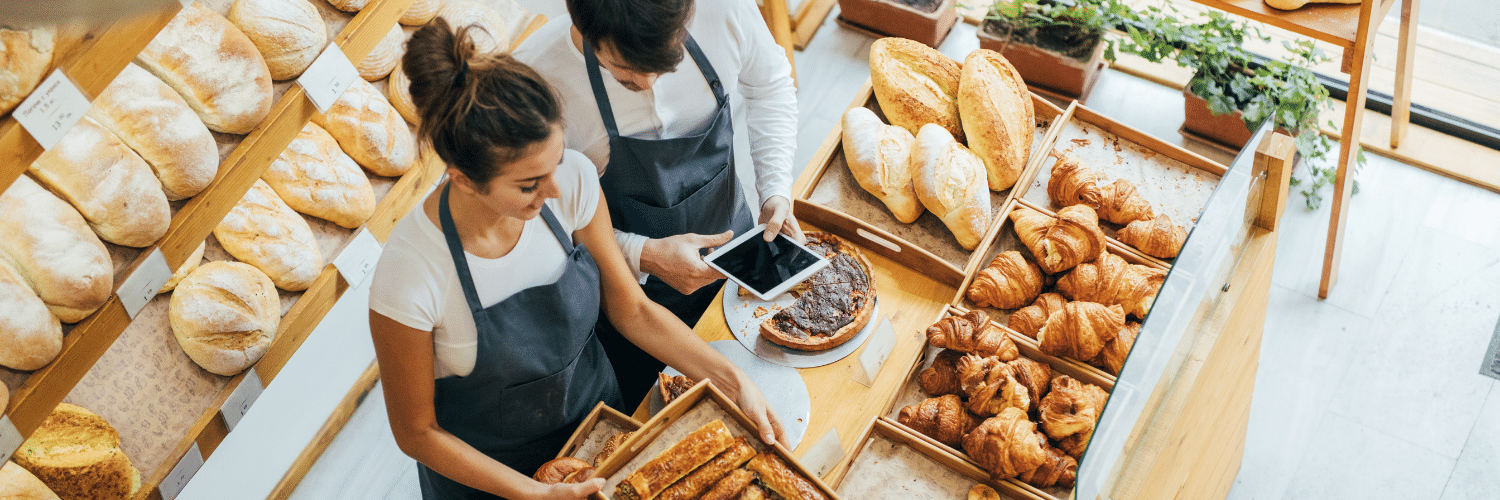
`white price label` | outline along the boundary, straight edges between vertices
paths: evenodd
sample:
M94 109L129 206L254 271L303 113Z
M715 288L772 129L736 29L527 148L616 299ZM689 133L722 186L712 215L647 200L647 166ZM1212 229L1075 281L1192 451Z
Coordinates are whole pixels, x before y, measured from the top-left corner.
M77 86L60 70L55 70L15 109L15 116L18 121L45 149L50 149L84 116L92 103Z
M13 423L9 416L0 417L0 464L2 464L22 445L25 440Z
M231 432L235 428L256 400L264 390L264 386L252 366L246 376L226 401L221 408L221 412L228 428Z
M296 81L304 90L308 97L320 112L326 113L338 99L340 95L360 78L355 67L337 44L329 44Z
M888 318L882 318L881 322L863 348L863 352L858 359L852 379L868 387L872 385L874 380L881 370L893 349L897 340L895 334Z
M354 238L341 252L335 259L333 263L350 287L355 287L361 284L370 274L374 270L383 249L377 239L366 229L361 229Z
M831 429L799 459L804 466L817 477L823 477L843 458L844 454L842 444L835 429Z
M158 487L159 492L163 500L174 500L181 492L205 462L198 444L194 444L187 453L171 471Z
M134 318L152 298L156 296L171 277L172 271L159 248L150 253L142 264L127 278L123 281L117 291L119 298L129 317Z

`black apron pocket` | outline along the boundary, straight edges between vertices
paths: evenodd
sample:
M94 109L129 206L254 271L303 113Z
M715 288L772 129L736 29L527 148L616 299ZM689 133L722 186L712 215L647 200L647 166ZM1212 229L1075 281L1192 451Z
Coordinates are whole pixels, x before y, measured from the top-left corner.
M626 196L616 201L630 231L654 238L660 238L687 233L716 234L731 228L725 224L731 222L735 211L739 209L736 203L735 183L731 181L732 169L726 164L710 181L676 204L668 207L660 207L632 196Z
M619 390L611 366L598 341L591 335L582 352L564 369L543 378L501 390L500 401L502 412L500 433L507 438L523 440L543 436L585 415L597 402L617 396Z

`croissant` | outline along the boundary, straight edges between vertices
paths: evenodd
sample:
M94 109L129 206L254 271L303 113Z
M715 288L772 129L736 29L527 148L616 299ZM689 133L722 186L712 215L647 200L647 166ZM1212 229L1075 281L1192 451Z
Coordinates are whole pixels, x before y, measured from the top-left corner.
M1028 412L1034 412L1038 410L1040 401L1049 390L1052 376L1052 369L1049 365L1037 362L1028 358L1022 357L1009 363L1016 381L1026 387L1030 401Z
M956 366L958 370L961 390L967 397L967 407L973 413L984 416L996 415L1005 408L1012 407L1028 411L1032 405L1029 389L1015 378L1015 370L1012 366L996 357L987 357L970 354L959 359Z
M918 377L919 385L923 392L929 395L938 396L949 394L960 394L959 378L955 363L963 356L962 352L949 349L944 349L936 355L932 365L921 372Z
M1043 448L1044 440L1038 438L1035 424L1029 420L1023 410L1016 408L1006 408L997 416L988 419L962 439L963 450L979 465L992 473L995 479L1008 479L1034 470L1046 461L1046 452Z
M1098 219L1094 210L1084 205L1075 205L1061 209L1055 219L1029 208L1019 208L1010 214L1019 237L1036 258L1042 270L1053 274L1065 271L1083 263L1096 260L1105 248L1105 238L1098 225Z
M1060 310L1067 301L1062 295L1050 292L1041 294L1033 303L1012 313L1008 320L1008 327L1033 339L1037 338L1037 333L1045 324L1052 313Z
M1074 301L1065 305L1062 310L1052 315L1038 335L1041 351L1052 356L1066 357L1082 361L1093 359L1104 349L1106 343L1114 338L1125 325L1125 312L1119 305L1105 306L1095 302Z
M1033 301L1042 290L1044 277L1036 264L1029 262L1017 251L1005 251L996 256L985 269L980 271L966 293L968 298L980 307L992 307L1002 309L1017 309Z
M1100 188L1101 200L1098 210L1098 216L1103 219L1116 224L1127 224L1136 220L1150 219L1154 216L1151 204L1139 195L1134 184L1123 179L1118 179L1113 183Z
M1051 392L1043 399L1040 408L1041 426L1046 435L1056 440L1058 448L1074 458L1080 457L1094 429L1109 394L1098 386L1081 382L1065 375L1059 375L1053 379Z
M962 399L956 395L949 394L939 397L927 399L916 405L906 406L901 409L898 416L899 423L954 448L960 447L963 436L972 431L979 423L978 419L965 410Z
M983 311L973 310L961 316L951 316L943 318L928 328L926 334L931 346L945 348L967 353L973 353L985 356L998 356L1005 361L1015 359L1019 354L1018 348L1003 329L993 327L988 316Z
M1092 365L1100 368L1113 375L1118 375L1141 328L1141 324L1136 322L1128 322L1118 333L1114 339L1106 343L1104 348L1099 355L1087 362Z
M1151 256L1166 259L1175 258L1186 239L1187 233L1185 229L1172 223L1171 219L1166 214L1159 214L1153 218L1133 221L1117 233L1117 237L1121 242L1130 245Z
M1055 486L1072 487L1075 481L1078 464L1076 459L1067 455L1062 451L1044 443L1043 447L1046 452L1046 459L1038 468L1030 472L1019 474L1018 479L1031 485L1043 488ZM1038 432L1039 438L1045 443L1045 436Z
M1102 197L1097 178L1093 171L1076 158L1059 156L1054 151L1053 156L1058 158L1052 169L1047 187L1048 196L1054 204L1063 207L1082 204L1097 209L1102 201Z
M1116 255L1107 253L1094 262L1082 264L1056 282L1056 290L1071 300L1094 302L1110 305L1120 304L1128 314L1142 319L1150 309L1166 275L1165 271L1147 266L1129 264Z

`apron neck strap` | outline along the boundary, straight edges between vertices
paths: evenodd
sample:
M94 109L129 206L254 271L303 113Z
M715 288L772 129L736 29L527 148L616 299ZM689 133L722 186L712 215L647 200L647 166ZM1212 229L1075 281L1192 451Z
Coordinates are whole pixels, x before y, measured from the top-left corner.
M464 249L449 208L449 193L451 185L451 180L449 184L445 184L440 195L439 218L441 228L452 258L459 281L472 314L484 309L478 297ZM541 215L565 252L571 254L574 248L571 239L563 229L550 207L544 204Z
M582 44L586 68L593 93L601 115L602 121L609 136L614 137L619 135L615 117L602 78L597 57L591 43L586 41ZM722 106L727 99L721 80L691 34L687 34L685 42L685 47L707 82L716 100L717 104Z

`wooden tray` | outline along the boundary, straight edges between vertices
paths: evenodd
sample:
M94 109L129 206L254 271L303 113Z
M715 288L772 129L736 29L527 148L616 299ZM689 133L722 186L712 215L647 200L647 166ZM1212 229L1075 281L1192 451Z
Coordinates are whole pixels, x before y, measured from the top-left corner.
M841 496L871 500L940 500L966 498L967 491L977 484L985 484L999 492L1002 498L1016 500L1041 500L1035 493L1011 482L993 480L988 472L932 443L929 439L885 418L875 417L856 442L856 449L849 455L850 466L837 477L831 479L834 488Z
M815 170L814 179L796 194L796 216L856 242L880 254L950 285L959 285L965 272L973 263L975 253L959 245L948 228L935 216L926 212L914 223L904 224L895 219L883 202L860 187L849 171L842 147L842 116L807 167ZM1037 124L1031 156L1023 175L1038 158L1037 151L1043 151L1057 118L1065 112L1039 96L1032 94ZM871 109L884 121L884 117L868 80L849 107L863 106ZM1000 209L1011 197L1013 189L990 193L992 212ZM989 230L996 225L992 220Z
M633 432L639 430L643 424L601 402L595 407L581 423L578 428L558 453L557 458L568 456L581 459L596 465L597 455L606 440L615 434L621 432Z

